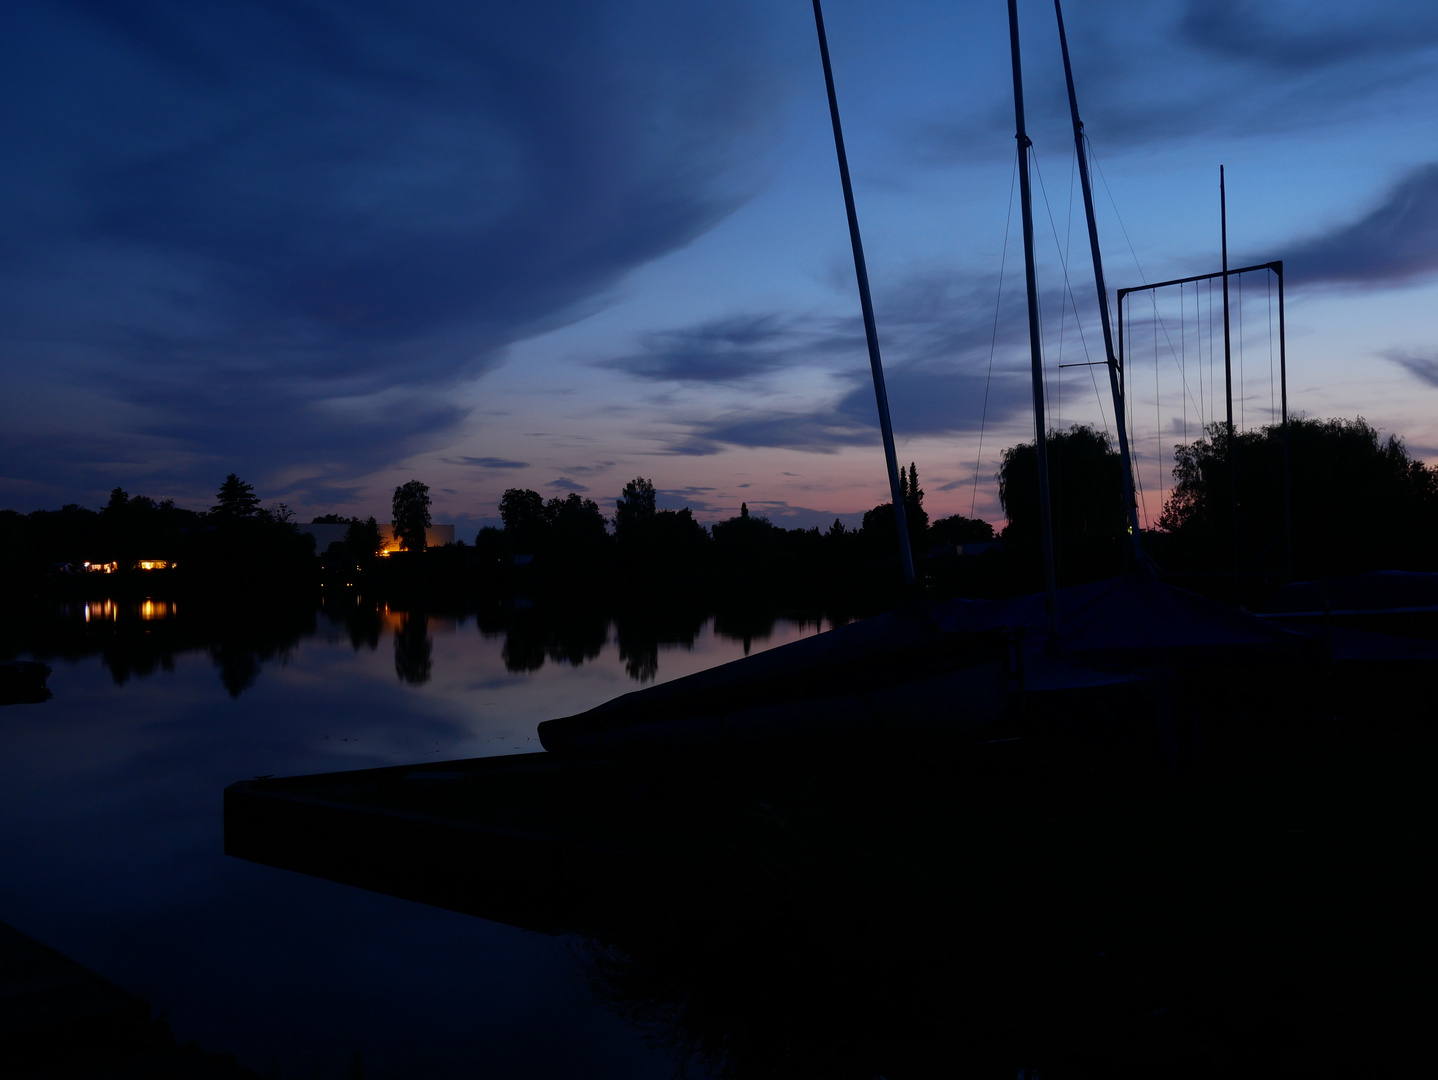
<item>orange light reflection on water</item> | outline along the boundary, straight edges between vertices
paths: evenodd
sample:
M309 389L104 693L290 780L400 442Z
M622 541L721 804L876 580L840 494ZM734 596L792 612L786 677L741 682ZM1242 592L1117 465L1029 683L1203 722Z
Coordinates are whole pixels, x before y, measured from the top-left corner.
M162 620L178 616L178 606L175 601L148 599L128 610L144 621ZM121 614L121 605L110 599L86 602L83 606L84 622L118 621Z
M111 600L107 599L102 601L84 603L84 617L86 622L107 620L114 621L118 619L118 606Z

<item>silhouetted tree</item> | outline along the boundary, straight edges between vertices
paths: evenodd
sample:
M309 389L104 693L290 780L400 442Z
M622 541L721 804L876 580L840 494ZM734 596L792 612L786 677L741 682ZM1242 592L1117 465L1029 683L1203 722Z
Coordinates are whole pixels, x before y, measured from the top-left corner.
M541 542L547 530L544 499L539 493L529 489L509 488L504 491L499 504L500 513L504 528L515 548L525 553L532 553Z
M1396 434L1385 439L1360 416L1356 419L1290 419L1290 445L1295 571L1300 577L1355 573L1375 569L1429 569L1438 564L1438 471L1412 458ZM1167 532L1169 560L1181 568L1226 571L1232 568L1232 498L1225 426L1213 423L1201 439L1175 447L1174 486L1158 523ZM1234 444L1241 570L1279 570L1284 563L1281 424L1235 434Z
M344 544L348 555L357 561L375 558L380 550L383 542L376 518L372 517L362 520L357 517L351 520L346 531Z
M933 522L929 529L930 540L935 543L955 545L988 541L994 539L994 530L989 522L956 514Z
M656 492L652 481L637 477L626 484L621 495L616 501L616 511L614 520L616 537L623 541L627 532L632 532L634 527L653 518L656 513Z
M740 515L712 524L711 530L716 558L730 564L743 564L749 572L765 569L774 558L784 530L774 526L767 517L749 513L746 503L741 503Z
M218 490L217 502L210 512L233 518L248 518L253 516L259 511L260 501L254 494L252 485L243 481L234 473L229 473Z
M927 552L928 516L923 506L924 493L918 483L916 466L912 464L908 468L900 467L900 495L905 511L911 550L918 556ZM897 540L893 503L885 502L864 513L861 529L863 545L872 557L888 558L894 553Z
M1124 558L1122 538L1125 532L1121 459L1109 441L1108 434L1078 423L1065 431L1049 431L1046 444L1050 476L1050 495L1056 567L1064 581L1074 582L1121 572ZM998 475L1000 500L1009 522L1002 538L1017 551L1021 564L1039 567L1036 552L1041 544L1039 487L1035 444L1029 441L1004 450Z
M563 499L552 498L544 506L543 518L551 536L551 541L557 548L573 553L595 550L607 540L608 536L603 515L595 500L582 498L579 494L572 492Z
M428 486L416 479L395 488L392 501L392 522L395 535L404 551L424 551L426 544L426 531L432 523L430 513L431 500Z

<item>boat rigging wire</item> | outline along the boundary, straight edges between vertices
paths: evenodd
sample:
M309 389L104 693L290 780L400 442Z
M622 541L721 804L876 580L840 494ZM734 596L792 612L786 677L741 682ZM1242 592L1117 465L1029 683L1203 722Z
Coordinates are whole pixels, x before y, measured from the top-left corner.
M1075 320L1086 362L1091 358L1070 282L1068 270L1068 262L1064 249L1059 242L1056 226L1048 199L1036 153L1033 158L1041 193L1050 222L1063 273L1063 282L1064 294L1075 315ZM1090 371L1091 378L1105 433L1109 431L1106 415L1094 372ZM1062 369L1063 325L1061 321L1059 352L1059 367ZM1070 204L1070 219L1072 211L1072 178L1071 181ZM1076 158L1073 158L1074 165L1076 169ZM1066 317L1068 308L1063 309Z
M1270 424L1274 422L1276 411L1276 404L1274 382L1273 353L1273 326L1272 297L1272 275L1265 275L1266 297L1268 329L1268 338L1270 397Z
M1237 290L1238 337L1239 379L1239 410L1240 414L1238 427L1239 431L1246 430L1246 398L1244 356L1243 290L1243 282L1244 274L1236 274Z
M977 488L982 458L982 449L995 352L1009 236L1012 222L1013 200L1017 178L1018 160L1016 147L1009 198L994 315L982 413L971 501L971 518L975 512Z

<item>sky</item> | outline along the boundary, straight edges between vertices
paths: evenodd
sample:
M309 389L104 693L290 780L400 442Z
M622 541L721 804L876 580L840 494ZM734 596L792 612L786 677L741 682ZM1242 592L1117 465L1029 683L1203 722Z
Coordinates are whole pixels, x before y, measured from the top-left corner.
M9 1L0 15L0 126L7 152L0 193L0 508L101 505L113 486L203 510L232 470L303 520L327 511L388 518L392 489L413 478L431 486L434 520L458 523L461 536L492 522L505 487L593 497L608 514L627 479L652 478L664 505L712 522L748 507L790 527L854 521L888 492L810 3L630 0L529 3ZM1289 404L1295 415L1364 417L1429 462L1438 455L1438 8L1423 0L1072 0L1065 13L1080 103L1094 155L1100 237L1112 289L1219 269L1218 166L1226 168L1231 266L1284 260ZM931 518L959 512L1002 522L994 476L1002 449L1033 435L1017 207L1013 108L1005 3L828 2L825 14L901 461L916 461ZM1102 356L1052 5L1020 2L1050 426L1114 423L1096 369L1077 366ZM1222 352L1207 291L1130 300L1128 396L1146 519L1158 514L1174 445L1222 413ZM1247 275L1234 347L1236 421L1251 428L1277 416L1274 283Z

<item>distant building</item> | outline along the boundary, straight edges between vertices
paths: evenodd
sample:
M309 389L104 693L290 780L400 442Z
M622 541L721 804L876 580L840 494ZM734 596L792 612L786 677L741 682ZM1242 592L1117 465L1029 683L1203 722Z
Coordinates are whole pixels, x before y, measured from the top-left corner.
M437 547L454 543L455 529L454 524L433 524L426 529L426 547ZM401 549L400 541L394 536L393 526L389 524L380 524L379 529L382 541L381 555L388 555Z
M318 554L323 554L331 544L344 541L349 526L345 524L307 524L296 524L300 533L315 537L315 549ZM454 543L455 524L435 524L426 529L426 545L431 548ZM386 556L400 549L400 545L394 534L392 524L379 524L379 530L382 542L380 554Z
M329 547L333 543L344 541L349 526L345 524L333 524L329 523L321 524L296 524L300 533L312 536L315 540L315 550L317 554L323 554Z

